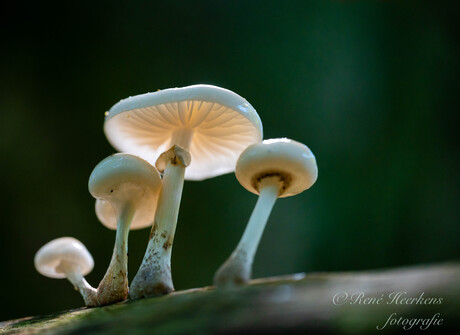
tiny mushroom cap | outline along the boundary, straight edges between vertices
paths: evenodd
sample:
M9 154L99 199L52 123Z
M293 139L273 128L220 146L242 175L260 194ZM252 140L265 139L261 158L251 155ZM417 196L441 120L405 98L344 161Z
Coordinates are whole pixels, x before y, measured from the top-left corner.
M241 154L237 162L235 174L240 184L252 193L259 194L259 182L265 177L278 176L282 182L282 186L278 197L287 197L295 195L304 191L312 186L315 182L318 175L318 171L315 157L307 146L296 141L285 138L272 139L251 145Z
M84 245L77 239L70 237L60 237L49 242L40 248L35 255L34 262L36 270L41 274L47 277L54 278L66 278L66 274L56 269L64 263L75 267L81 274L83 276L91 272L94 266L94 261L91 255Z
M138 229L151 226L155 213L156 203L161 185L161 179L159 173L151 164L140 158L132 155L124 154L115 154L106 158L97 165L90 176L89 183L89 191L96 199L96 213L99 220L107 227L111 229L117 229L117 211L128 202L135 206L136 210L131 225L131 229Z
M159 156L176 144L191 154L191 162L185 173L185 179L192 180L201 180L234 171L235 163L240 153L250 144L261 141L262 137L262 123L254 108L242 97L231 91L219 87L208 85L194 85L181 88L173 88L135 96L122 100L113 106L106 114L104 128L107 139L114 147L123 152L127 152L140 156L154 164Z

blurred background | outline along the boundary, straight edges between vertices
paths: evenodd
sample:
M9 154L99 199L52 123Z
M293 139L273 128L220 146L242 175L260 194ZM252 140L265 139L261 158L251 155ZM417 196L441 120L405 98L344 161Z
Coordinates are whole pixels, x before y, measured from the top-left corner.
M87 279L95 287L107 269L116 233L101 226L94 213L94 200L86 189L89 175L98 162L115 151L108 143L102 130L105 111L122 98L159 89L203 83L225 87L245 97L257 110L263 122L265 138L288 137L307 144L316 155L319 169L319 180L309 191L277 202L268 223L254 265L254 277L318 271L352 271L456 260L460 259L459 196L459 146L457 142L460 44L458 37L458 10L446 1L101 1L11 3L2 14L1 88L0 98L1 154L0 175L2 191L0 233L2 303L0 307L0 321L80 307L84 302L67 281L41 277L32 266L35 252L49 240L66 235L80 239L92 253L97 264ZM210 285L215 270L227 258L239 240L257 198L239 185L233 173L200 182L185 182L173 253L173 278L177 290ZM129 275L132 280L144 253L149 233L148 229L129 233Z

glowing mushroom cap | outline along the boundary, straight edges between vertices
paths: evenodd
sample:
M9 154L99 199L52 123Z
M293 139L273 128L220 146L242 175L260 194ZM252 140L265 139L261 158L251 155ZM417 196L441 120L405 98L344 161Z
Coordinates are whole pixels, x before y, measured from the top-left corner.
M117 230L117 217L116 212L109 201L104 200L100 199L96 199L95 204L95 209L96 215L99 221L107 228L113 230ZM155 199L152 205L151 209L145 208L147 210L135 214L133 221L130 226L130 230L136 230L151 227L154 217L157 203Z
M94 266L94 261L91 255L85 246L78 240L72 237L60 237L49 242L40 248L35 255L34 262L36 270L41 274L47 277L54 278L65 278L67 274L57 271L57 268L64 263L75 267L83 276L91 272Z
M252 193L259 194L258 183L262 178L270 176L279 176L284 185L280 192L279 197L286 197L298 194L311 187L317 179L318 171L315 158L313 154L307 146L296 141L285 138L272 139L251 145L241 154L237 162L235 174L240 184Z
M248 145L262 141L262 123L256 111L244 98L229 90L209 85L194 85L181 88L173 88L135 96L122 100L113 106L106 114L104 128L107 139L116 149L137 155L155 164L157 157L175 144L189 151L191 155L191 164L186 168L185 179L192 180L200 180L216 176L234 171L235 163L239 155Z
M104 159L95 167L90 177L88 186L90 192L96 199L96 213L99 220L107 227L111 229L117 229L117 211L122 209L125 204L129 203L133 205L136 210L131 225L131 229L139 229L151 226L154 219L157 200L161 186L161 179L157 170L150 164L141 158L127 154L115 154Z

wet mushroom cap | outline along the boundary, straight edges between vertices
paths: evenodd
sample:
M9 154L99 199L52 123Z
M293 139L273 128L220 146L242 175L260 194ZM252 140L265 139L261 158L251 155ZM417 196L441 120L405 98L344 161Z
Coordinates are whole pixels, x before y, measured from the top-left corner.
M189 143L190 147L185 149L191 153L191 164L186 168L185 179L192 180L200 180L216 176L234 171L235 163L240 153L250 144L261 141L262 137L262 125L259 117L254 108L242 97L231 91L211 85L194 85L189 87L167 89L151 93L139 95L122 100L113 106L107 113L104 128L107 139L117 149L123 152L127 152L140 156L154 164L159 155L166 151L174 144L182 146L182 143L171 143L173 138L180 138L179 142Z
M60 237L49 242L40 248L35 255L34 262L36 270L41 274L47 277L54 278L66 278L65 273L57 272L56 268L63 262L76 265L83 276L91 272L94 266L94 261L91 255L84 245L77 239L70 237Z
M296 141L284 138L279 139L272 139L251 145L241 154L237 162L235 173L238 180L242 186L252 193L259 194L258 182L265 177L272 176L279 176L283 183L283 188L280 192L279 197L286 197L298 194L309 188L315 183L318 173L315 157L309 148L305 145Z
M112 206L109 201L104 200L100 199L96 199L95 204L95 209L96 215L98 219L105 227L114 230L118 229L117 228L117 221L116 212L114 208ZM133 228L132 226L131 229Z
M99 220L109 229L117 229L117 222L116 211L113 205L122 204L129 199L135 203L136 209L131 225L130 229L139 229L151 226L154 219L157 200L161 186L161 179L157 170L150 164L146 161L136 156L124 154L116 154L106 158L97 165L90 176L89 183L89 191L96 199L96 213Z

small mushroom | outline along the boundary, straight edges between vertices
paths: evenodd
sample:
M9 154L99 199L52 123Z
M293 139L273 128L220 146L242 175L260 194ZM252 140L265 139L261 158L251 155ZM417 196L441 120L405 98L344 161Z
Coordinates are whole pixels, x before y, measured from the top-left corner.
M96 306L96 290L85 280L84 276L90 272L94 266L94 261L91 255L84 245L77 239L70 237L60 237L49 242L40 248L35 255L34 260L35 267L38 272L43 275L50 278L66 278L71 282L75 289L79 291L83 298L87 306Z
M241 185L251 192L259 195L257 203L247 225L243 235L237 247L223 265L219 268L214 277L215 286L228 287L244 284L250 280L251 276L253 260L267 221L274 204L277 198L293 196L311 187L316 181L318 172L315 157L308 147L298 142L286 138L265 140L261 143L251 145L241 154L237 162L235 174Z
M128 296L127 257L128 234L131 225L138 227L144 227L151 224L153 220L158 196L161 186L161 179L157 170L143 159L129 154L115 154L101 161L94 169L89 179L89 191L99 202L96 206L99 219L108 226L113 226L113 219L116 218L117 226L116 239L111 261L107 271L97 289L97 305L103 305L125 300Z
M174 288L171 275L171 254L184 180L201 180L232 172L239 154L249 145L262 140L262 125L259 117L255 110L244 98L226 89L208 85L195 85L187 87L168 89L127 98L114 105L106 115L104 129L109 142L120 151L138 155L155 164L159 171L163 173L163 186L157 206L157 211L146 252L141 265L131 284L129 297L136 298L156 296L171 292Z

